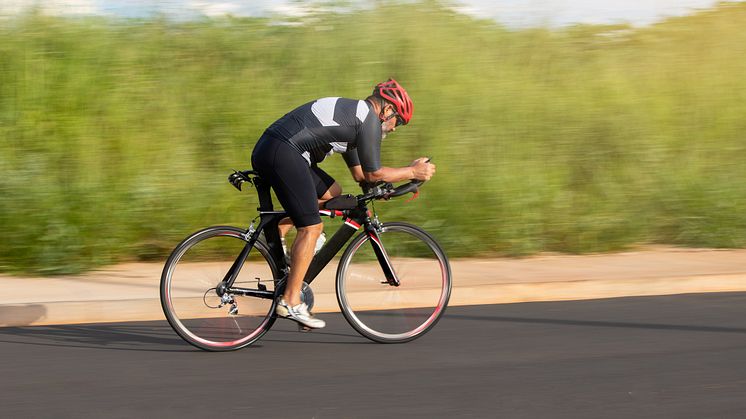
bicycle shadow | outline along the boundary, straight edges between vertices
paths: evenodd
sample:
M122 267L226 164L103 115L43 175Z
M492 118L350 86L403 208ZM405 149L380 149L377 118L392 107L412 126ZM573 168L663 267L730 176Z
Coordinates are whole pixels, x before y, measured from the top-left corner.
M86 324L37 326L25 326L0 328L0 343L11 344L124 351L163 352L204 352L183 341L165 321L156 321L152 322ZM372 343L353 332L345 333L329 330L316 330L312 332L300 332L294 324L275 325L261 340L246 348L261 348L263 342L312 344L365 344Z
M0 328L0 343L76 348L130 351L165 352L190 352L196 349L185 345L165 322L149 322L132 324L94 324L31 326Z
M364 338L360 335L354 332L348 333L341 333L324 330L315 330L303 332L298 330L294 325L287 328L274 328L267 333L262 339L262 341L280 343L309 344L355 345L359 345L376 344Z

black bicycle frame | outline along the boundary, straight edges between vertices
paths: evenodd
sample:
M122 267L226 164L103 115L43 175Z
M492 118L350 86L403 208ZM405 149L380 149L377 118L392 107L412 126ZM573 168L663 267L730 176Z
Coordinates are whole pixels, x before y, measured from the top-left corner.
M371 240L374 250L388 283L392 285L398 286L399 282L391 265L380 238L378 231L369 217L367 207L361 206L349 211L346 215L344 212L335 210L322 210L319 214L326 215L331 217L340 216L346 217L344 223L314 257L304 278L304 282L310 284L324 268L358 230L363 227Z
M270 256L274 261L281 272L287 274L288 270L281 244L278 226L280 221L288 216L286 211L275 211L272 203L269 185L264 184L261 178L256 177L252 180L259 196L259 207L260 221L255 230L249 229L246 234L247 242L218 287L216 292L221 296L227 292L232 294L245 295L269 299L274 298L274 292L262 288L256 289L241 288L232 286L261 232L263 231L269 248ZM344 223L338 230L325 244L313 258L303 281L310 284L362 226L368 235L387 282L393 286L399 286L399 281L391 264L375 225L371 220L366 206L362 204L356 208L348 211L328 210L320 210L320 215L326 215L332 218L338 216L345 217ZM276 284L284 278L274 278Z

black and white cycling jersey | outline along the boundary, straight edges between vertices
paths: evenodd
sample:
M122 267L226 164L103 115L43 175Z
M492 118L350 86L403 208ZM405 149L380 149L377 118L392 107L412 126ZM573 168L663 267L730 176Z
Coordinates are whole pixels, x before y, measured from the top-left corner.
M275 122L265 131L265 135L284 141L294 147L310 165L319 162L332 153L341 153L349 167L360 165L365 172L373 172L381 168L380 157L380 149L382 138L382 130L380 120L369 103L365 101L338 97L326 97L302 105L286 114Z

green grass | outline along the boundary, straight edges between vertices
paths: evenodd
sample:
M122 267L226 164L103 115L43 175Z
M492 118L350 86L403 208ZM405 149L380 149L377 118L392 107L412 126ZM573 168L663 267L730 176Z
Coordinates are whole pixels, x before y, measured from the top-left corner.
M0 23L0 272L55 274L76 272L123 260L163 258L188 232L213 224L246 224L255 215L256 199L251 193L239 194L225 181L232 168L248 169L252 146L267 125L295 106L321 96L366 97L374 83L392 75L408 88L416 106L412 123L384 140L383 164L403 166L418 156L432 156L439 171L415 202L393 201L376 205L383 220L407 220L421 224L439 238L451 256L524 255L542 251L589 252L617 250L639 243L664 243L688 246L746 247L746 49L746 4L723 4L713 10L643 28L620 26L578 26L573 28L508 30L491 22L456 15L432 2L397 7L389 2L355 14L317 16L312 23L299 26L277 25L266 19L223 19L181 23L163 20L63 19L33 13ZM350 193L357 191L340 157L323 165Z

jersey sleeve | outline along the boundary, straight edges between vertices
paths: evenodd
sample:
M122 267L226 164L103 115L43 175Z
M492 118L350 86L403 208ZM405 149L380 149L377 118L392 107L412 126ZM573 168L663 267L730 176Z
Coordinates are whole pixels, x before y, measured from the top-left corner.
M374 172L381 168L380 157L380 149L382 137L381 124L374 112L369 112L367 116L361 125L356 140L356 152L361 165L364 172Z
M342 153L342 155L348 167L352 167L357 166L361 164L357 152L357 150L353 148L348 148L346 152Z

